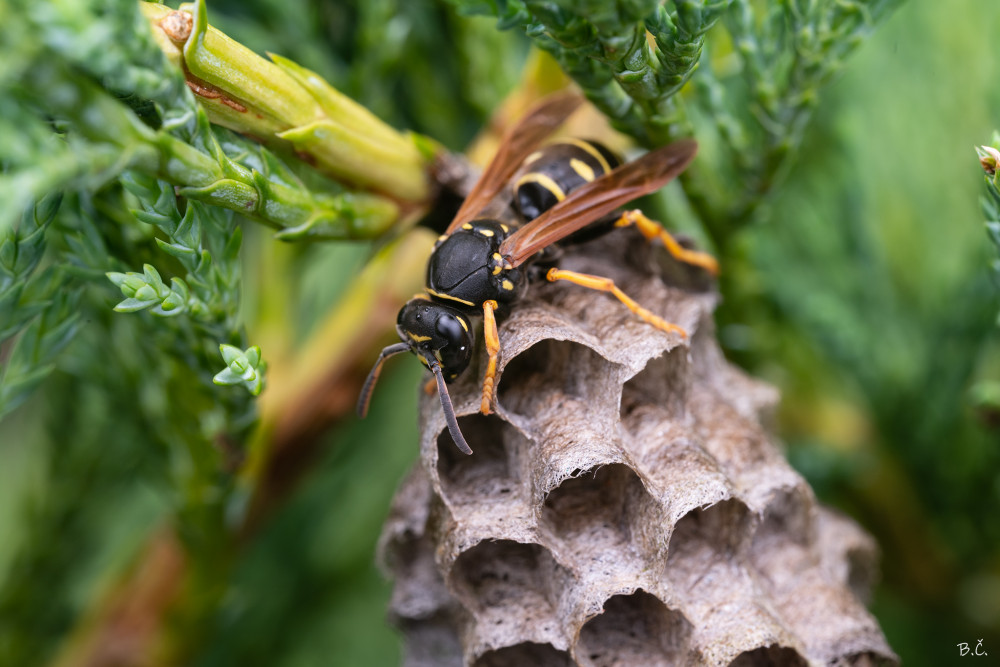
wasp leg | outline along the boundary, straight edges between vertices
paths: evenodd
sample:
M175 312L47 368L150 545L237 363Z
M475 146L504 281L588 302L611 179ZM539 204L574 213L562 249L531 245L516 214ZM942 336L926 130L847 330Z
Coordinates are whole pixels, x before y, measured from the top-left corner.
M430 396L434 395L437 390L436 378L432 376L428 380L423 387L423 391L425 395Z
M706 253L687 249L681 246L672 235L665 230L660 224L650 219L638 210L631 210L623 213L619 219L614 223L614 227L623 227L635 225L639 232L648 240L660 239L670 254L679 261L702 268L714 276L718 276L719 270L718 261L712 256Z
M489 359L482 390L481 413L487 415L491 413L491 407L493 400L494 387L498 356L500 346L494 310L499 306L495 300L488 300L483 303L484 321L484 336Z
M565 280L587 288L610 293L614 296L633 312L646 322L666 333L678 333L683 337L687 338L687 333L683 328L665 321L637 303L618 288L610 278L601 277L553 268L546 273L546 279L551 282Z

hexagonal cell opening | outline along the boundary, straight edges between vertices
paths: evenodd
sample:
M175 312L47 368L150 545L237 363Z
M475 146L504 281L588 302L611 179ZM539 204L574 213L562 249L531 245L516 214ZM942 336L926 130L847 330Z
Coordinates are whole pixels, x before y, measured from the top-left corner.
M761 546L773 539L786 540L790 538L803 545L811 544L815 538L812 510L815 503L804 482L799 486L777 490L769 500L761 523L754 536L755 547Z
M620 415L628 430L632 432L636 429L629 426L629 419L640 406L653 406L666 411L669 419L677 419L684 415L690 381L688 350L684 347L677 347L649 361L643 369L624 384L621 398Z
M389 613L391 617L398 620L424 617L436 609L446 605L449 597L434 559L434 544L429 536L423 535L409 540L399 541L387 548L384 557L388 564L396 581L393 589Z
M739 654L733 661L729 663L729 667L806 667L808 663L795 649L772 644L766 647L762 647Z
M623 667L637 665L648 667L667 667L687 663L692 628L690 622L678 611L669 609L656 597L640 589L630 595L616 595L606 601L603 613L593 618L583 626L574 652L580 667Z
M864 549L856 548L848 550L845 556L847 565L847 579L845 583L854 596L865 605L869 603L877 578L877 568L873 566L871 553Z
M623 464L609 464L564 481L547 495L542 510L542 523L568 548L579 554L585 553L593 557L612 557L619 561L626 555L623 546L636 546L642 549L655 549L658 535L648 535L650 530L658 532L662 519L658 514L658 508L635 472Z
M525 642L520 644L486 652L474 663L474 667L575 667L575 663L567 652L558 650L548 643Z
M606 392L609 362L592 349L579 343L546 339L537 343L515 357L505 366L497 391L498 400L505 410L524 416L531 416L543 413L545 409L569 399L585 402L595 400Z
M483 541L461 554L456 560L450 574L451 588L456 596L477 618L478 622L500 626L515 623L545 634L556 631L553 611L558 593L566 584L571 576L556 563L550 552L541 545L520 543L508 540ZM508 628L516 636L524 636Z
M885 667L891 665L897 665L898 662L885 655L872 651L863 651L865 652L854 653L834 660L829 663L831 667Z
M667 567L680 586L686 580L688 587L696 585L715 564L732 562L735 555L746 547L753 519L746 505L738 499L731 498L708 507L691 510L677 521L669 542Z
M437 469L443 493L449 502L459 505L487 500L501 500L519 494L522 480L525 476L520 469L522 454L531 443L512 426L495 415L487 416L476 414L459 418L459 427L473 451L472 455L463 454L455 445L447 428L438 435L438 458Z
M397 623L404 636L402 667L462 667L464 663L462 647L453 618L447 612L440 612L430 617L418 620L408 619Z
M780 571L788 580L789 574L818 566L817 557L810 548L815 540L815 525L812 512L815 503L804 485L791 488L778 489L769 500L760 524L754 533L750 551L751 560L759 571L766 574Z

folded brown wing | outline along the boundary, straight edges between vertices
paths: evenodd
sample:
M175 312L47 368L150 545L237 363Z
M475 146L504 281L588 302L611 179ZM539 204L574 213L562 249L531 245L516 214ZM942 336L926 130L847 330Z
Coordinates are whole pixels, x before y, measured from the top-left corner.
M450 234L477 216L500 192L528 156L537 149L542 142L572 114L582 101L581 97L574 93L562 93L549 96L534 107L516 124L508 130L501 141L499 149L466 199L446 231Z

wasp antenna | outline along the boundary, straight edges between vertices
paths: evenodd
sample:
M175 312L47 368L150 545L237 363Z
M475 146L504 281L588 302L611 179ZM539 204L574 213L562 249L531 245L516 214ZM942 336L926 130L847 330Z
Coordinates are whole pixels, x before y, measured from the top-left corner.
M443 375L440 364L436 361L431 361L429 365L437 380L438 391L443 411L449 431L455 443L462 452L469 455L473 453L463 436L460 430L452 402Z
M372 393L375 385L379 377L383 363L388 358L395 355L409 350L409 346L403 342L388 346L383 349L367 377L360 394L357 405L357 413L360 418L364 418L367 414Z

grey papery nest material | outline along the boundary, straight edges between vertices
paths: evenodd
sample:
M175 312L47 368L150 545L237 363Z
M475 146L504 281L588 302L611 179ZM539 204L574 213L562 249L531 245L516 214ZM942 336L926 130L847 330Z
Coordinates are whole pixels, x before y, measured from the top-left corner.
M461 426L474 454L460 454L448 434L437 397L424 396L421 407L421 459L397 493L380 545L383 564L396 580L390 615L405 636L407 666L511 666L832 665L895 664L899 662L862 602L875 576L876 548L872 539L850 520L819 505L806 481L789 466L761 419L776 405L777 392L726 363L715 339L712 312L718 297L696 272L676 263L630 230L621 230L567 252L561 267L610 277L636 301L690 332L689 342L646 325L609 295L566 284L537 285L500 326L501 354L496 415L477 415L485 355L451 387Z

